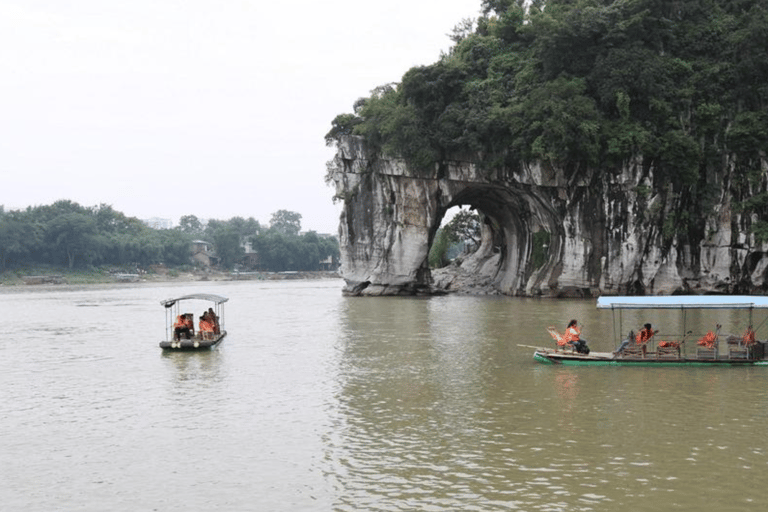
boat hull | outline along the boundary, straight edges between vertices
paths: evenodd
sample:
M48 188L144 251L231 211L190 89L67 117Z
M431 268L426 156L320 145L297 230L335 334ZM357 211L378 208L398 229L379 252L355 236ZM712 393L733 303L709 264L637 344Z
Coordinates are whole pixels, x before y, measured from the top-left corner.
M208 340L203 340L198 338L188 339L183 339L179 341L162 341L158 344L163 350L174 351L203 351L215 349L223 340L227 333L224 331Z
M760 359L727 359L723 358L715 359L670 358L666 359L649 357L643 358L614 358L612 353L592 353L588 355L542 349L534 351L534 360L543 364L551 364L569 366L640 366L645 367L650 366L654 367L709 366L768 366L768 360Z

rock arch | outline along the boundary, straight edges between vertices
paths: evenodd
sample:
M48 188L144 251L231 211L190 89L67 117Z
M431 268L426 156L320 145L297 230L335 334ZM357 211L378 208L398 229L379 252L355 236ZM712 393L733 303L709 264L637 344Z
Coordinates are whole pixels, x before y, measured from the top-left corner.
M586 295L604 293L626 293L639 287L644 293L707 292L747 291L763 286L768 260L764 248L732 248L732 229L740 223L732 216L726 193L716 209L716 216L708 220L717 236L694 247L663 243L659 230L649 225L648 212L659 207L658 197L638 197L639 184L647 180L649 171L633 161L617 172L596 175L585 172L567 179L564 170L531 163L516 170L479 168L469 159L442 160L432 176L424 177L410 171L407 161L371 153L360 137L346 137L339 141L327 178L336 185L336 197L344 202L339 229L344 293L352 295L383 295L428 294L436 291L427 260L430 246L444 213L455 205L471 205L488 216L480 249L463 264L472 271L488 279L498 292L513 295ZM757 276L754 269L765 270ZM742 263L749 260L749 270Z

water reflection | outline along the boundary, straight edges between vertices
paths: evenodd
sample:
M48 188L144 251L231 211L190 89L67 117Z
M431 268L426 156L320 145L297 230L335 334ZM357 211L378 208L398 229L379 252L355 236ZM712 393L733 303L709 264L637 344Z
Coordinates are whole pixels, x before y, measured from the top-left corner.
M347 301L341 313L342 336L339 341L338 382L333 411L338 429L324 440L337 493L336 510L454 510L459 509L496 510L506 508L553 510L624 508L653 510L674 503L675 507L706 509L711 504L703 497L702 480L744 507L757 496L740 480L729 486L715 481L730 477L709 471L720 463L741 474L768 462L766 441L752 429L766 416L751 404L758 386L768 383L766 373L756 369L565 368L540 366L530 361L530 350L517 348L517 341L540 343L547 326L563 318L578 317L596 333L589 340L601 349L610 349L610 328L610 321L579 301L553 304L550 312L546 301L447 297L427 299L372 299Z
M162 351L161 356L170 371L169 377L171 386L176 386L186 383L209 384L213 381L220 380L220 374L222 367L222 360L224 356L222 351L215 350L199 351L180 352Z

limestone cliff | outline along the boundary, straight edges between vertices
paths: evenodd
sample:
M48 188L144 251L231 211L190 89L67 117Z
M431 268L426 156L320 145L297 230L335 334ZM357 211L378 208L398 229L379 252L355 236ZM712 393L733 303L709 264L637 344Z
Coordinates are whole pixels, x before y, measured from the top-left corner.
M392 295L430 293L454 289L451 279L433 280L427 262L428 250L445 212L455 205L471 205L486 216L480 249L462 264L465 271L502 293L513 295L557 295L709 293L755 293L765 291L768 245L757 245L748 230L750 219L733 211L731 195L724 184L707 216L700 240L690 243L662 228L666 212L681 200L652 188L654 169L632 161L615 173L584 172L569 178L563 169L530 163L517 170L502 169L482 170L468 159L442 160L431 177L422 177L411 172L407 162L369 152L362 138L344 137L339 141L337 154L329 166L328 178L335 183L337 197L344 202L340 225L342 275L346 282L345 293L356 295ZM713 179L725 184L730 180L727 168ZM768 174L768 163L762 159L762 175Z

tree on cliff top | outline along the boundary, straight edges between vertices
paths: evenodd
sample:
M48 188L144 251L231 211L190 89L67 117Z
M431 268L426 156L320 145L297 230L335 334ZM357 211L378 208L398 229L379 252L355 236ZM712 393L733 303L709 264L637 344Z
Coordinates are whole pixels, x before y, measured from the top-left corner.
M453 38L456 44L434 64L409 69L398 84L375 90L371 97L357 100L354 113L337 116L326 138L331 142L346 134L362 135L372 149L405 158L414 172L426 175L436 172L436 163L450 155L466 155L482 166L515 168L527 161L551 162L573 176L586 171L612 173L639 156L645 169L653 168L653 189L689 198L685 207L696 211L688 227L676 222L678 231L701 230L694 217L704 214L718 185L710 177L728 161L740 179L729 190L737 204L754 194L754 174L763 168L768 150L768 4L762 0L617 0L482 0L482 13L472 33L465 31ZM768 215L768 205L750 205L752 214Z

